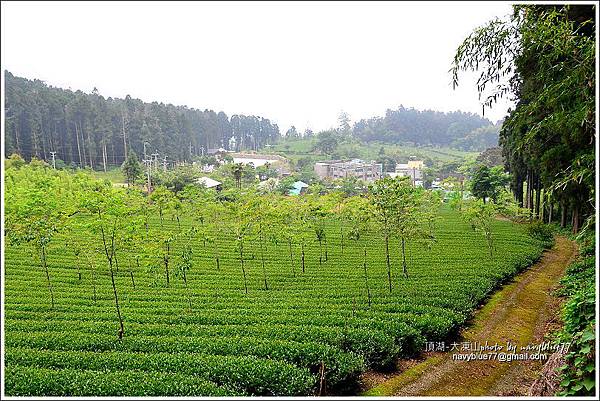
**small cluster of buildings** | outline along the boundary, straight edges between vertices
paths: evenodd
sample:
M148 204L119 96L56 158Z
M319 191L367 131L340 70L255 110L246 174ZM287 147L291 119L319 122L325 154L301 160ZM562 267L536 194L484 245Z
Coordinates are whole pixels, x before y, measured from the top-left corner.
M410 160L405 164L397 164L394 172L383 172L383 164L372 161L365 161L361 159L347 159L345 160L332 160L316 162L314 166L314 172L319 180L332 180L348 178L352 177L362 181L372 183L386 176L397 177L409 177L414 186L423 186L423 171L425 167L423 160ZM291 173L287 159L278 155L268 155L253 153L231 152L219 147L219 149L209 149L207 154L215 156L219 163L231 162L246 165L251 165L256 168L263 166L267 166L277 171L277 177L288 177ZM221 189L222 183L207 177L198 178L198 184L210 188ZM290 195L300 195L307 191L308 184L298 180L289 192ZM212 172L213 166L202 166L203 172L208 173ZM263 178L259 177L262 183Z
M351 160L336 160L319 162L315 164L314 169L315 174L322 180L327 179L332 179L330 180L352 177L368 182L373 182L383 177L383 168L382 164L374 162L366 162L360 159L353 159Z
M411 181L414 186L423 186L423 177L424 179L423 171L425 166L423 160L410 160L405 164L397 164L394 173L388 173L389 176L394 177L410 177Z
M350 160L338 160L324 161L316 163L314 167L315 174L322 180L332 180L353 177L368 182L373 182L384 177L383 167L381 163L371 162L367 162L360 159L352 159ZM411 160L404 164L397 164L394 172L389 172L384 174L393 177L402 177L409 176L414 186L423 186L423 171L425 167L423 160Z

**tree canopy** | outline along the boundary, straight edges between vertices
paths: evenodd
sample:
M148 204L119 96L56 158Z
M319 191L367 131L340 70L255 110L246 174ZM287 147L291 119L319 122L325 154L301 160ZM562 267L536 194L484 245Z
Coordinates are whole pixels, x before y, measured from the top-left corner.
M5 71L5 110L6 114L5 131L5 157L16 152L29 161L33 157L48 159L51 151L56 151L58 158L76 166L96 168L106 165L121 165L131 149L139 156L150 158L152 153L168 156L169 160L181 161L205 154L211 148L223 147L229 149L230 142L236 146L230 150L258 149L264 145L276 142L280 136L279 127L268 119L256 116L234 115L229 117L224 113L155 102L149 103L127 96L123 99L105 98L96 90L89 94L83 92L62 89L46 85L43 81L21 78Z
M574 233L578 231L584 217L589 217L588 224L594 217L595 182L595 72L596 42L595 33L595 5L515 5L513 14L505 19L496 18L473 32L457 49L452 68L453 82L457 86L459 71L478 70L480 74L477 84L484 108L491 107L499 98L508 97L515 100L516 104L504 121L500 134L500 142L507 167L512 175L511 187L517 200L540 216L545 215L552 219L554 205L558 205L561 211L561 225L565 225L570 215Z

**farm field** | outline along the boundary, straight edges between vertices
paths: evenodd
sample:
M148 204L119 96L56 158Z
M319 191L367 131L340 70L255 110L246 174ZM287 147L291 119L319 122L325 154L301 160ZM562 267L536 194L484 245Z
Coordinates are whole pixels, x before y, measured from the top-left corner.
M119 326L107 260L96 249L76 255L74 243L98 244L100 234L85 227L88 214L74 216L81 223L55 235L45 252L55 304L51 306L46 275L32 249L23 245L6 246L5 257L5 391L7 395L134 395L288 395L345 394L354 392L358 376L367 369L385 370L391 368L397 358L420 352L426 341L438 341L452 336L467 321L476 307L501 283L529 265L540 256L544 246L527 235L523 227L500 219L493 223L495 253L490 257L483 234L473 231L458 213L443 205L439 208L435 242L430 247L416 241L407 241L408 279L402 275L398 238L390 241L393 290L389 291L382 234L372 231L355 241L341 238L346 228L334 218L326 222L325 260L315 237L304 244L304 270L301 263L302 247L297 243L290 244L275 234L261 249L257 241L246 241L244 248L245 271L241 270L234 236L222 226L212 242L194 239L192 263L185 280L175 274L174 265L184 250L176 240L170 250L172 257L170 282L165 281L161 258L151 249L119 248L115 285L124 326L123 338L118 340ZM178 222L172 214L165 214L161 231L176 233L190 228L195 220L183 213ZM153 209L148 222L155 229L162 223Z

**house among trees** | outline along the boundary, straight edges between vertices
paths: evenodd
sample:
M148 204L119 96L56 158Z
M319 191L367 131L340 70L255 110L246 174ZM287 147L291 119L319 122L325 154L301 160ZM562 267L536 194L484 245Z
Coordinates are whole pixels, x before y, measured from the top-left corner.
M354 159L350 160L336 160L317 162L314 167L315 174L321 179L340 179L350 177L354 177L369 182L373 182L381 178L382 178L383 172L382 164L373 162L366 162L360 159Z
M410 160L405 164L397 164L395 170L395 176L407 176L411 178L411 182L416 186L422 185L423 180L423 176L424 162L421 160Z
M196 183L204 186L209 189L213 188L218 191L222 190L222 183L208 177L201 177L196 180Z
M284 157L277 155L272 155L252 153L243 153L239 152L237 153L230 153L234 163L240 163L243 165L251 165L255 168L261 167L265 167L276 171L279 177L290 175L290 170L288 160ZM260 180L266 179L266 177L261 178L259 177Z
M234 163L241 163L245 165L252 164L256 168L268 164L272 166L279 164L283 164L287 162L287 159L281 156L277 155L265 155L253 153L231 153Z
M302 195L306 192L309 185L304 182L300 181L297 181L292 184L292 188L288 191L288 195L295 196Z

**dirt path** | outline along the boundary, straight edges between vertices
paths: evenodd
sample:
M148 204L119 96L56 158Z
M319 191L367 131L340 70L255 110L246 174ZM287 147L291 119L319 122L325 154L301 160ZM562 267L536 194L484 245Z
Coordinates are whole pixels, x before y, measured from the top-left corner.
M557 237L555 245L551 250L545 252L541 260L491 297L489 301L476 313L472 325L462 333L461 339L455 341L460 348L464 342L494 345L496 343L506 346L507 341L517 345L517 353L521 353L518 347L544 342L544 336L556 322L554 321L560 302L551 294L576 254L575 244L563 237ZM373 387L362 395L393 396L413 396L417 395L432 396L513 396L526 395L528 388L536 378L543 365L543 361L534 360L503 362L496 360L481 361L477 360L465 361L453 360L452 354L459 353L465 355L471 351L451 351L451 344L446 343L446 352L429 352L420 360L399 362L401 371L389 377L370 373L365 376L366 387ZM506 348L497 352L507 352Z

